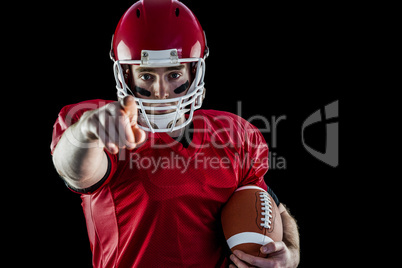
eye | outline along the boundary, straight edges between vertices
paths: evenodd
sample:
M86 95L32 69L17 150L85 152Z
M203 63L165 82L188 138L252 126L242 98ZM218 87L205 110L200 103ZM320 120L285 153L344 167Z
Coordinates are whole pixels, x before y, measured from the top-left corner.
M181 74L179 73L171 73L170 76L170 78L175 79L177 79L181 77Z
M145 81L152 79L152 75L148 74L142 74L141 76L140 74L140 78Z

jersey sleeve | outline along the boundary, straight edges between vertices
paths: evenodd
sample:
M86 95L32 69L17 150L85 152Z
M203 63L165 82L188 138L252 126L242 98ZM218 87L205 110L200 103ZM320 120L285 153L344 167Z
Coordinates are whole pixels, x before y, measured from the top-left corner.
M58 115L58 117L53 127L52 141L50 147L52 154L66 129L77 122L86 111L97 109L113 101L106 100L102 100L96 99L82 102L75 104L68 105L62 108ZM90 194L97 190L109 180L116 169L117 157L105 151L108 159L108 166L107 171L105 175L99 182L92 186L88 188L84 189L77 189L69 185L64 181L67 187L74 192L82 194Z
M243 165L243 177L238 187L250 184L256 185L266 190L267 190L267 186L264 180L264 176L268 170L269 166L268 161L268 146L264 138L261 133L256 127L251 124L247 122L245 126L245 133L244 135L245 139L243 145L243 158L244 156Z

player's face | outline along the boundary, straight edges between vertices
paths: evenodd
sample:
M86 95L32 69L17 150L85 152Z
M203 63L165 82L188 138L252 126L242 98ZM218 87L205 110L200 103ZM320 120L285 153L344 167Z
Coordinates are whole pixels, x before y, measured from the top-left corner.
M145 67L141 67L138 65L131 65L132 80L133 84L131 86L136 97L146 99L167 99L180 97L186 94L192 82L192 77L189 62L178 66L170 67L151 68ZM162 114L174 112L176 110L159 110L155 111L148 111L156 114ZM168 106L178 104L173 102L168 104L164 104L164 106ZM150 106L161 106L161 104L147 104Z

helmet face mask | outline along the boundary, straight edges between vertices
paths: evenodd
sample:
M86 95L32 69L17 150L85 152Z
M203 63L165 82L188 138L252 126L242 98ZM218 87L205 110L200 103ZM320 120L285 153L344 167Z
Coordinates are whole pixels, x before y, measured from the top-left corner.
M192 120L194 111L201 107L204 94L205 59L208 55L208 50L204 33L198 21L188 8L176 0L164 0L156 1L144 0L136 3L125 13L120 21L112 40L112 47L110 56L114 63L113 67L118 97L123 98L128 95L134 96L139 111L138 124L143 130L154 132L172 132L188 125ZM125 73L126 65L138 65L142 67L155 68L177 66L189 63L196 68L194 78L185 95L179 97L166 99L147 99L136 96L131 88ZM163 110L169 110L174 111L164 114L155 114ZM172 8L181 11L172 13ZM184 113L189 113L188 118L184 117Z
M203 58L193 59L180 59L175 63L169 63L165 60L157 59L154 64L151 56L147 64L144 66L143 61L131 60L114 61L114 73L118 98L124 98L125 96L132 95L137 103L139 114L139 127L147 131L156 132L172 132L188 125L191 121L195 110L201 107L205 90L204 87L205 62ZM166 99L150 99L140 98L136 96L128 84L126 79L123 65L138 65L141 67L148 67L155 68L175 66L193 61L196 65L196 72L193 80L187 92L184 96ZM190 112L189 116L182 124L176 125L186 112ZM156 114L153 112L162 110L175 110L175 112L164 114Z

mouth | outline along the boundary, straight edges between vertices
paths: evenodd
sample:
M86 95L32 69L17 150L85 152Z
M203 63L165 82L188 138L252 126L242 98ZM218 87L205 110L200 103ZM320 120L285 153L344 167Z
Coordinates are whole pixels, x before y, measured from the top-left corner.
M165 114L171 113L175 110L156 110L158 111L155 111L152 113L156 115Z
M167 110L159 109L152 109L158 107L158 108L163 107L167 107L177 105L173 103L168 103L170 104L160 105L151 105L152 108L149 110L146 110L147 115L148 114L152 114L156 115L165 114L171 113L175 111L175 109L165 109Z

